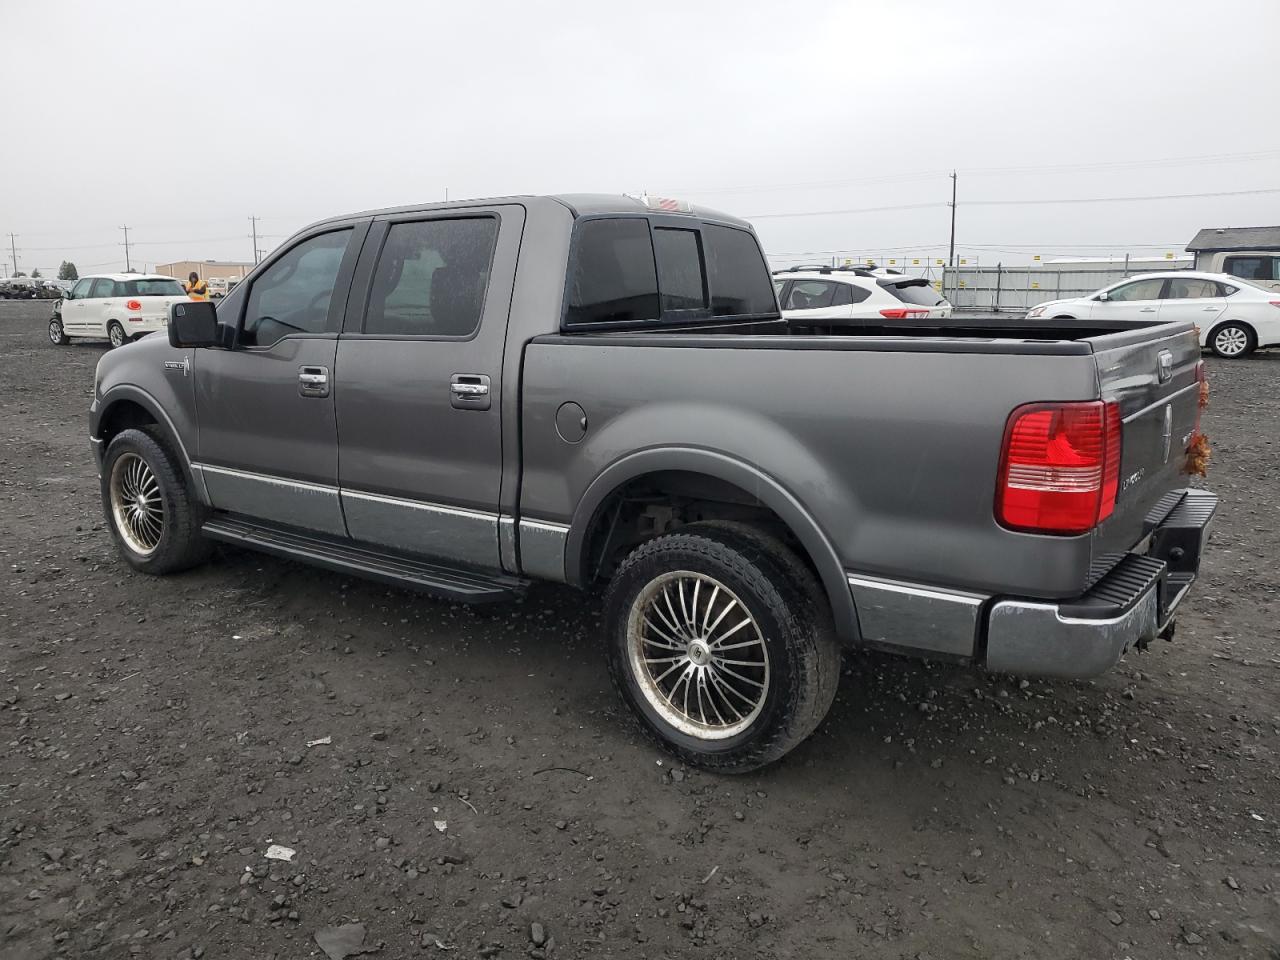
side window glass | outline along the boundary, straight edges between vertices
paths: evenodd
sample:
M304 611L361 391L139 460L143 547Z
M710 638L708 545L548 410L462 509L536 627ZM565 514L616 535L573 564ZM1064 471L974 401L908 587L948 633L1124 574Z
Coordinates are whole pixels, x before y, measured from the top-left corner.
M269 345L290 334L318 334L327 331L328 309L342 258L351 235L351 229L346 229L313 237L293 247L256 279L249 292L240 342L245 346Z
M705 310L707 306L700 240L697 231L684 229L654 228L654 244L662 311Z
M770 274L756 238L750 231L707 223L703 228L703 238L707 277L714 316L776 316L776 302L770 291Z
M871 291L861 286L855 286L851 284L845 284L850 289L852 298L852 303L857 304L865 301L871 296Z
M72 289L72 299L84 299L89 297L91 288L94 282L91 278L78 280Z
M114 296L115 281L108 279L100 278L95 280L91 297L97 299L110 298Z
M464 337L473 334L479 326L499 224L496 217L481 217L392 224L375 268L363 332L370 335L399 335Z
M1218 296L1218 284L1210 280L1195 278L1170 278L1170 284L1167 299L1193 299L1210 298Z
M606 322L633 322L659 319L660 311L653 246L650 238L648 221L640 218L618 218L583 221L578 227L575 258L569 282L567 324Z
M1130 283L1111 290L1108 295L1110 300L1121 302L1158 299L1164 278L1151 278Z
M825 281L803 280L798 280L793 283L785 309L795 310L816 309L831 306L834 295L836 285Z
M1249 257L1226 257L1225 262L1225 273L1247 280L1270 279L1271 265L1268 257L1251 256Z
M1216 282L1217 292L1216 296L1226 297L1235 293L1241 288L1220 282Z
M850 284L844 283L836 283L831 304L833 306L847 306L853 303L852 293L854 288Z

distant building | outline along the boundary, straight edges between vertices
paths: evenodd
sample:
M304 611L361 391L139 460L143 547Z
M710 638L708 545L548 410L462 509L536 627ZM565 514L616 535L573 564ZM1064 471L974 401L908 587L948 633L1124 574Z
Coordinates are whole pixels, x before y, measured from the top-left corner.
M243 279L254 267L254 263L237 261L197 260L187 260L155 265L155 273L180 279L185 281L191 272L196 272L202 280L221 279Z

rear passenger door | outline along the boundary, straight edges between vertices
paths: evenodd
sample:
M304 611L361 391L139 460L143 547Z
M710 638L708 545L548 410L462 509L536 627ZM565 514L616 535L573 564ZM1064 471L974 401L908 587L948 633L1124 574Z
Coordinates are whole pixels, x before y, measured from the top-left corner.
M107 336L106 325L113 307L119 302L116 298L118 283L112 279L98 278L94 282L90 295L90 299L86 301L85 311L83 317L86 332L96 336Z
M338 348L337 425L340 440L339 485L348 531L357 540L467 566L500 569L498 528L502 457L502 374L504 347L524 210L513 204L382 218L374 223L362 255Z
M1207 328L1226 308L1225 292L1220 284L1212 280L1193 277L1171 277L1168 281L1160 307L1159 318L1160 322L1189 321Z

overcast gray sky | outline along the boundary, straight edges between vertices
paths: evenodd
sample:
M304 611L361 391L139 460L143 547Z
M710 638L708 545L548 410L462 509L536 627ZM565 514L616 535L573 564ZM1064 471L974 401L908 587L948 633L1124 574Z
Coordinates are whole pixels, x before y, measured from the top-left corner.
M249 258L249 214L259 215L267 249L310 220L353 210L443 198L568 191L641 192L675 196L752 217L771 256L841 252L908 259L946 253L950 169L959 170L958 247L965 256L1016 263L1041 256L1180 251L1199 226L1280 224L1280 192L1125 203L974 203L1280 190L1280 119L1274 113L1279 0L1163 0L1159 5L1088 0L838 3L684 2L239 2L2 0L0 82L6 105L0 160L0 233L15 232L22 270L73 259L83 271L123 267L120 224L131 225L135 265L182 258ZM825 216L762 216L848 210Z

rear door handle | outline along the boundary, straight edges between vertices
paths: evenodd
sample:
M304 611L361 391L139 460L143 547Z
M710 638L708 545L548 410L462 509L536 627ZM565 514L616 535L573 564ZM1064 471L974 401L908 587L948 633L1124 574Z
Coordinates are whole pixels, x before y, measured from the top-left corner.
M329 396L329 372L327 367L321 366L300 366L298 375L300 396L311 398L323 398Z
M487 410L491 408L490 377L486 375L474 374L454 374L451 378L450 388L451 398L451 406L457 409L474 410Z
M1149 308L1143 308L1138 312L1156 312L1156 308L1147 307Z

